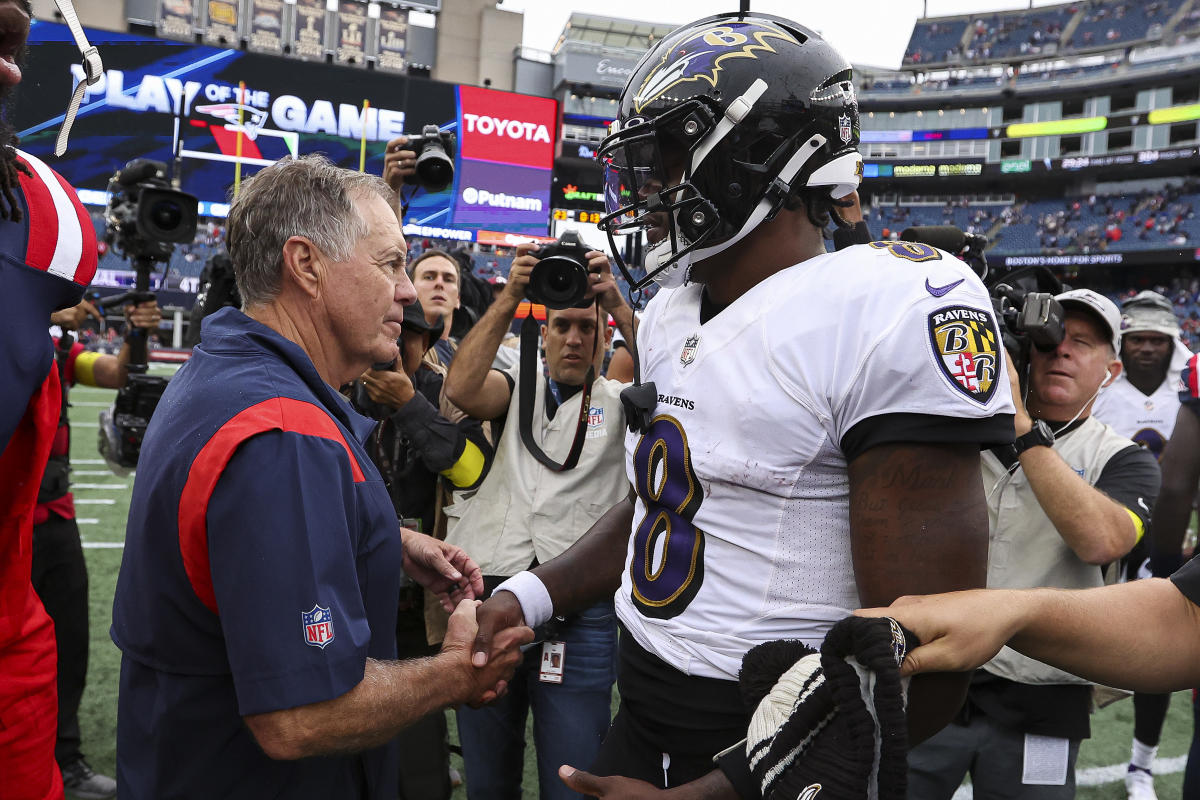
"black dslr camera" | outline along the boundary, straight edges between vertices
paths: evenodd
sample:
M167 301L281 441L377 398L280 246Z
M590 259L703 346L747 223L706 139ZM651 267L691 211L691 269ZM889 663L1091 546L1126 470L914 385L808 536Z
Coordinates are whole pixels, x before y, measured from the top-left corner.
M525 294L528 299L554 309L563 309L575 307L588 307L592 301L585 298L589 286L587 254L591 249L581 241L576 231L565 231L558 241L543 246L532 254L539 260L532 270Z
M456 144L456 135L450 131L442 131L435 125L425 125L421 134L409 136L406 148L416 152L415 173L405 176L404 183L421 186L429 192L440 192L451 184L454 174L454 165L453 161Z
M150 275L156 262L168 262L176 244L194 241L198 220L198 202L194 196L172 188L166 179L167 167L163 162L135 158L109 180L110 199L105 213L105 238L114 249L132 261L136 272L135 290L103 300L105 306L142 302L155 299L150 290ZM114 472L124 474L136 466L146 428L168 382L165 377L147 375L147 339L145 330L136 327L125 332L131 348L127 383L119 391L112 407L101 412L98 443L100 453Z

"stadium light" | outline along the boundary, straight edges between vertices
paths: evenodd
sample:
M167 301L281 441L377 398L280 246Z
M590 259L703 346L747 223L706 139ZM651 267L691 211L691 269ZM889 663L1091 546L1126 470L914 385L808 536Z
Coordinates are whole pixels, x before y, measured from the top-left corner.
M1041 122L1019 123L1009 125L1006 130L1006 138L1021 138L1037 136L1057 136L1090 133L1104 130L1107 126L1108 120L1105 116Z

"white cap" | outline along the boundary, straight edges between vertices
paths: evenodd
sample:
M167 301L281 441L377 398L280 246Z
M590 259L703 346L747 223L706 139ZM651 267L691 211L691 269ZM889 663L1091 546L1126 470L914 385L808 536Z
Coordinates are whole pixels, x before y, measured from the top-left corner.
M1159 293L1146 290L1125 301L1122 307L1121 334L1145 332L1162 334L1175 339L1180 335L1180 326L1171 301Z
M1069 310L1073 307L1082 308L1093 313L1105 326L1111 338L1111 343L1115 352L1120 352L1121 326L1121 315L1116 305L1108 298L1098 293L1088 289L1076 289L1056 295L1055 299L1064 306L1064 310Z

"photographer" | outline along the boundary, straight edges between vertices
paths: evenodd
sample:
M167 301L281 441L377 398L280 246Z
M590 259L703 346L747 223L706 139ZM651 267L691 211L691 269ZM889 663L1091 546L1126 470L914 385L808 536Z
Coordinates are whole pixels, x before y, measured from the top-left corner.
M632 337L632 313L621 297L603 252L587 251L588 306L549 310L542 331L547 377L537 368L532 405L532 437L546 453L559 458L581 440L577 467L556 471L534 457L523 440L521 413L523 393L520 365L502 372L490 367L539 261L531 244L520 245L503 291L462 343L445 381L446 398L472 416L493 422L497 450L493 467L475 495L446 509L451 521L447 541L467 549L479 560L487 588L561 553L629 491L624 466L624 419L619 394L624 385L598 377L588 386L589 371L598 372L610 335L604 313L612 314L627 337ZM540 644L528 650L505 696L486 708L458 711L458 727L465 762L468 796L473 800L519 795L526 715L533 707L540 794L545 800L579 797L560 782L555 772L562 763L591 763L609 726L616 651L616 623L611 597L567 619L552 620L541 632ZM580 440L581 403L587 399L586 437Z
M127 383L131 348L128 336L117 357L88 351L67 332L79 329L89 316L102 321L101 313L90 303L82 300L78 305L52 313L49 321L64 331L56 343L56 362L62 386L62 398L58 426L46 465L33 518L32 582L54 624L58 659L58 718L55 757L63 776L64 788L80 798L108 798L116 795L116 782L110 777L95 773L82 754L78 710L85 686L89 651L88 578L69 480L70 427L68 417L68 387L78 384L118 390ZM154 300L124 307L127 326L152 331L158 328L163 314Z
M1027 406L1022 405L1017 371L1008 363L1015 408L1015 445L986 452L983 458L984 487L988 500L990 543L987 585L992 588L1089 588L1105 584L1104 567L1124 556L1145 532L1159 486L1158 468L1153 455L1090 416L1097 393L1120 374L1120 314L1111 300L1083 288L1057 295L1065 313L1065 336L1053 351L1031 350ZM955 722L909 752L910 796L937 800L951 797L969 770L976 798L1069 798L1074 796L1074 766L1080 741L1090 735L1091 685L1083 679L1005 648L974 675L966 703Z

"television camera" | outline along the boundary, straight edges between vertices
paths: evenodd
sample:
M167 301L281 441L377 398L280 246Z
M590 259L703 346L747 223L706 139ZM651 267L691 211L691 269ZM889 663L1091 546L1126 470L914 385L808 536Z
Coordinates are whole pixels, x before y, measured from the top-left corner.
M130 259L136 272L135 290L106 298L100 303L105 307L139 303L155 299L150 287L150 277L156 263L168 262L176 244L194 241L198 222L198 201L194 196L172 188L166 178L167 170L165 163L144 159L135 159L116 172L109 182L109 200L105 213L105 239L115 251ZM99 450L114 473L125 474L136 465L143 437L150 418L167 384L166 377L147 375L147 334L143 329L130 329L125 333L131 347L127 384L120 389L112 406L100 413Z

